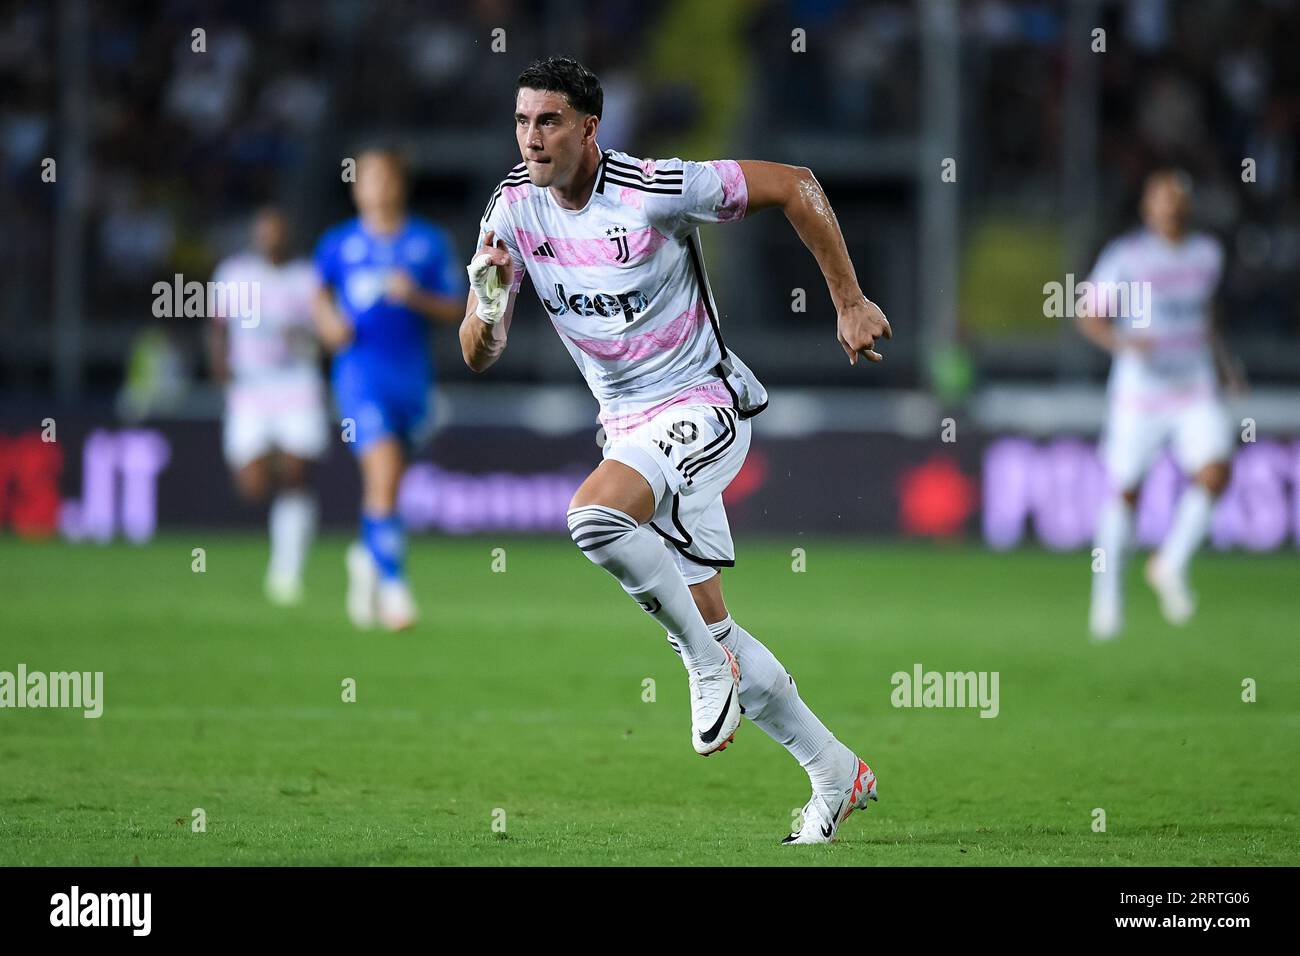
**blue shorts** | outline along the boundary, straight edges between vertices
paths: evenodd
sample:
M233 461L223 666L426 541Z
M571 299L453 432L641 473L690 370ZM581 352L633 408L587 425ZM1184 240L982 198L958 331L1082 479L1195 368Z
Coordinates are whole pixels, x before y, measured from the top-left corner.
M432 380L427 374L400 375L362 367L354 362L336 363L332 378L335 399L346 441L352 431L350 444L354 454L361 455L376 441L386 438L396 438L407 452L418 447L431 436L433 423Z

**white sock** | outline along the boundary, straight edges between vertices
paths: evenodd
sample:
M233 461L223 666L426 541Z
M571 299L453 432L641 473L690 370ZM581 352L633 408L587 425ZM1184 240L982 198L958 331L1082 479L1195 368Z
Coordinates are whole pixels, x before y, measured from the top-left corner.
M1133 508L1121 495L1116 495L1104 505L1098 520L1094 545L1102 550L1104 557L1104 570L1093 572L1092 591L1094 603L1100 600L1112 601L1118 604L1122 602L1123 578L1126 555L1132 541L1134 519Z
M766 647L729 617L708 626L714 637L731 650L740 663L742 713L767 734L787 749L808 773L814 793L830 795L841 792L856 770L857 758L853 752L839 742L802 700L792 679L783 666Z
M628 594L660 623L681 651L684 664L692 670L721 665L726 659L704 621L678 567L656 534L619 510L599 505L590 505L568 511L568 522L573 540L589 559L602 567L618 580Z
M1183 575L1192 556L1204 539L1209 529L1213 513L1214 500L1207 489L1194 481L1180 496L1172 525L1158 552L1157 561L1162 568L1179 576Z
M274 577L300 582L306 556L315 532L317 513L317 504L314 495L307 491L297 489L280 491L271 504L269 515L269 526L271 545L270 572Z

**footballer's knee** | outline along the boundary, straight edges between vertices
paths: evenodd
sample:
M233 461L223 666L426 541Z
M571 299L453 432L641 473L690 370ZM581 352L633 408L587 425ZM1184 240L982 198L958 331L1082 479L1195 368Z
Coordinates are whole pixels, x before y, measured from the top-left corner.
M571 536L575 544L592 561L603 566L618 562L617 555L623 542L639 529L639 523L624 511L601 504L590 504L583 506L570 507L567 513L567 521Z
M1209 464L1200 469L1194 476L1194 480L1208 491L1210 495L1217 498L1227 488L1231 475L1231 466L1229 462L1223 461Z
M575 544L590 557L591 552L621 541L640 526L635 518L624 511L604 505L583 505L568 508L569 535Z
M291 455L285 454L279 458L279 486L288 490L300 490L306 488L309 469L308 464L304 459Z
M265 459L257 459L234 472L234 482L239 495L245 500L252 503L260 503L266 500L269 491L270 479Z

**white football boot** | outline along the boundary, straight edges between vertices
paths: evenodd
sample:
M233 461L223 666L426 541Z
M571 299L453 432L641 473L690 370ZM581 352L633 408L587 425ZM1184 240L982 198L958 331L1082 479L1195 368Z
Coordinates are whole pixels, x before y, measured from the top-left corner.
M368 629L374 626L376 617L376 597L378 573L370 553L360 541L354 541L348 548L345 561L348 575L348 586L346 600L347 614L353 625L360 629Z
M284 607L292 607L301 604L303 599L303 588L301 580L295 577L268 571L264 583L264 592L269 602L275 606Z
M853 810L865 809L869 801L877 801L877 787L875 774L865 762L858 758L853 780L843 792L834 796L814 794L801 813L801 824L798 830L791 833L781 841L783 845L830 843L834 841L840 826Z
M1177 626L1185 625L1192 617L1195 611L1195 598L1188 587L1185 576L1167 570L1159 561L1156 555L1152 555L1145 566L1145 578L1158 597L1161 611L1168 623Z
M378 584L377 595L377 614L380 624L388 631L400 631L412 628L417 623L418 615L415 603L407 583L402 579L382 581Z
M718 668L697 672L688 672L692 714L692 743L697 753L704 756L723 750L734 738L741 719L740 688L740 671L738 662L732 652L724 646L719 645L727 658Z

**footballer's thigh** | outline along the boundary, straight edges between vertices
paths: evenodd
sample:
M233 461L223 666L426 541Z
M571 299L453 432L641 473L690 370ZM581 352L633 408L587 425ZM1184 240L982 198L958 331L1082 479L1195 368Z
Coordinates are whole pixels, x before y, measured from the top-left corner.
M276 462L277 480L280 487L294 489L306 488L308 482L308 478L312 464L315 460L282 451L277 455Z
M1214 495L1220 494L1226 487L1230 478L1233 437L1232 423L1226 406L1218 399L1207 399L1195 403L1180 412L1177 418L1174 440L1174 453L1179 465L1186 474Z
M1166 415L1154 410L1145 410L1132 405L1115 403L1109 411L1102 448L1102 456L1112 488L1134 503L1143 478L1154 462L1170 433L1170 427Z
M274 443L278 453L277 460L283 471L280 477L291 484L295 475L305 474L307 463L315 461L322 457L328 448L329 434L328 420L324 408L318 403L312 407L302 408L287 412L277 418Z
M271 455L264 454L233 469L232 473L236 487L241 497L250 502L262 502L268 497L271 487Z
M680 479L660 503L650 525L671 549L677 564L706 622L711 623L724 619L727 613L722 597L721 570L735 565L735 549L722 495L742 467L750 444L751 426L731 409L708 407L699 421L708 424L692 444L664 457Z
M690 546L691 533L663 532L663 528L677 529L684 517L694 520L718 498L713 524L721 523L728 542L720 494L742 465L749 443L749 423L740 420L733 409L702 405L685 405L667 409L653 420L627 434L607 440L603 453L605 459L580 487L571 502L571 508L601 505L622 511L640 524L648 523L667 540ZM697 583L688 576L687 583Z
M569 510L596 505L618 510L642 524L649 520L655 509L655 495L651 481L640 470L618 459L606 459L591 473L574 494L569 505Z
M267 493L269 481L268 461L275 449L274 436L275 420L273 411L267 412L251 406L252 401L244 400L226 414L223 426L223 453L241 496L257 501Z

